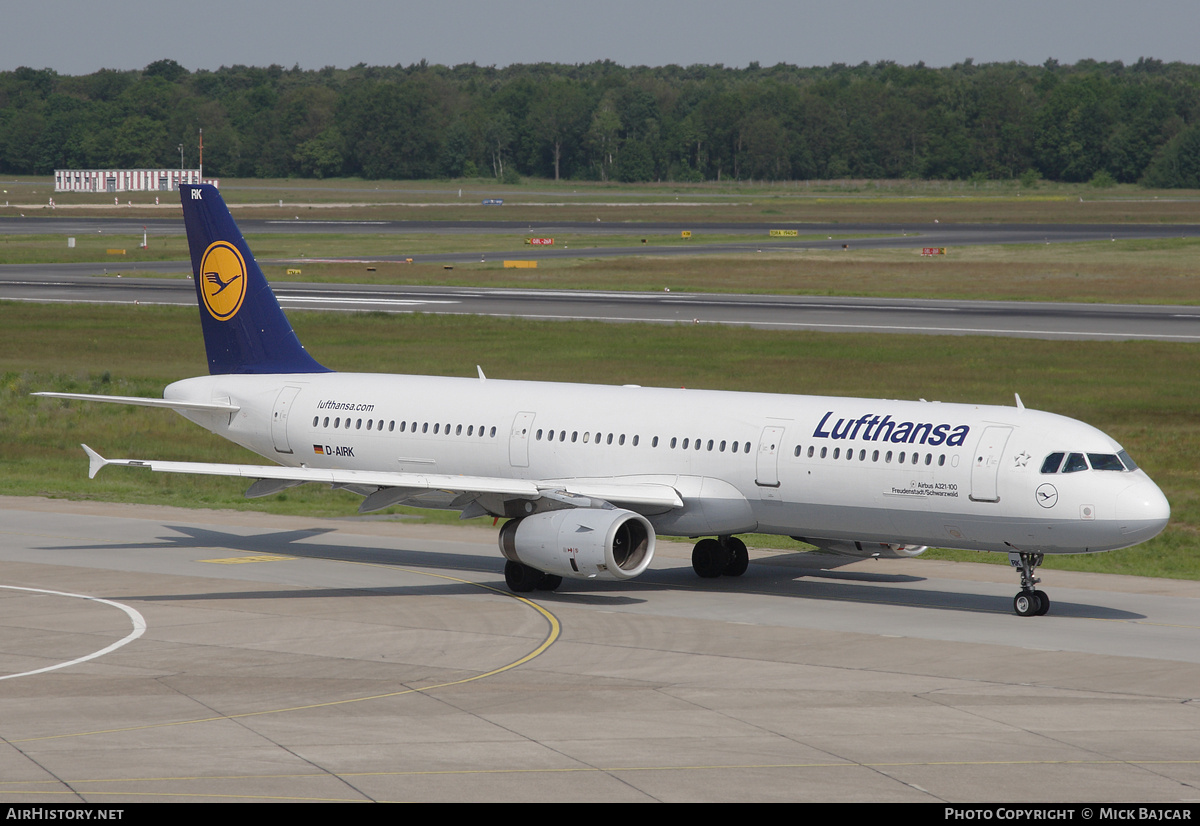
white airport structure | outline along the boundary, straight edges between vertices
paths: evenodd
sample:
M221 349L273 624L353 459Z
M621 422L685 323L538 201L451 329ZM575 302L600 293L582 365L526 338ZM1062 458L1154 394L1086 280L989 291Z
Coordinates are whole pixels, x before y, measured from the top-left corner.
M202 179L202 169L55 169L55 192L106 192L110 193L132 191L177 191L181 184L197 184L204 183L219 186L218 179Z

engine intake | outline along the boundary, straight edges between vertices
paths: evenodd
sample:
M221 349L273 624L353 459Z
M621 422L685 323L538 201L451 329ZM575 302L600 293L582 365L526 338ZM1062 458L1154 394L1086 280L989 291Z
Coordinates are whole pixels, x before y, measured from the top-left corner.
M655 534L649 520L629 510L574 508L541 513L507 522L500 531L498 539L500 549L505 558L547 573L575 579L629 580L643 573L649 565L655 548Z

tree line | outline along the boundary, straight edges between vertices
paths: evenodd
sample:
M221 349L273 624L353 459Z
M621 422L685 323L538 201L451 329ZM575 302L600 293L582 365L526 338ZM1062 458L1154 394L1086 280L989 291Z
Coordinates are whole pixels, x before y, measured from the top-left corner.
M1141 58L1135 63L1083 61L1071 65L965 62L942 68L883 63L804 68L791 65L623 67L609 61L578 65L534 64L505 67L414 65L311 70L240 66L191 72L172 60L160 60L139 71L102 70L82 77L24 67L0 74L0 174L50 174L54 168L175 167L183 143L186 166L195 167L197 131L204 129L205 172L215 176L401 179L491 176L512 183L522 176L623 182L841 179L1044 179L1063 182L1138 183L1158 187L1200 187L1200 67Z

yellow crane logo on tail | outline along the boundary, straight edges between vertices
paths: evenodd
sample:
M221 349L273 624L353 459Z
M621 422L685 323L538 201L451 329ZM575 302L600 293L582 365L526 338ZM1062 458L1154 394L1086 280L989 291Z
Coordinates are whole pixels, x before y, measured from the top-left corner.
M226 321L235 316L242 304L246 291L246 267L244 259L235 246L226 241L216 241L207 248L201 261L200 274L200 289L206 309L217 320Z

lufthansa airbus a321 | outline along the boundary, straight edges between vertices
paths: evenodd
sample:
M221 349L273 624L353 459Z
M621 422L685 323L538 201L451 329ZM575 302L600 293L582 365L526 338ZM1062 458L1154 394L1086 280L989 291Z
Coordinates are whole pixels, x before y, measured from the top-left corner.
M691 554L699 577L739 576L748 568L748 550L736 535L757 532L790 536L829 552L861 557L911 557L932 546L1006 553L1021 578L1013 609L1022 616L1045 614L1051 605L1034 572L1046 554L1101 553L1142 543L1165 529L1170 507L1162 492L1110 436L1084 423L1047 412L1015 407L516 381L468 378L337 373L320 366L301 346L216 188L184 185L181 194L210 375L174 382L160 399L45 393L52 397L166 407L277 464L240 465L105 458L87 446L91 477L108 464L165 472L240 476L252 481L247 497L268 495L315 481L360 494L364 513L401 505L459 510L464 518L489 515L508 519L498 534L507 585L516 592L555 588L567 578L625 580L640 576L651 563L657 534L700 538Z

